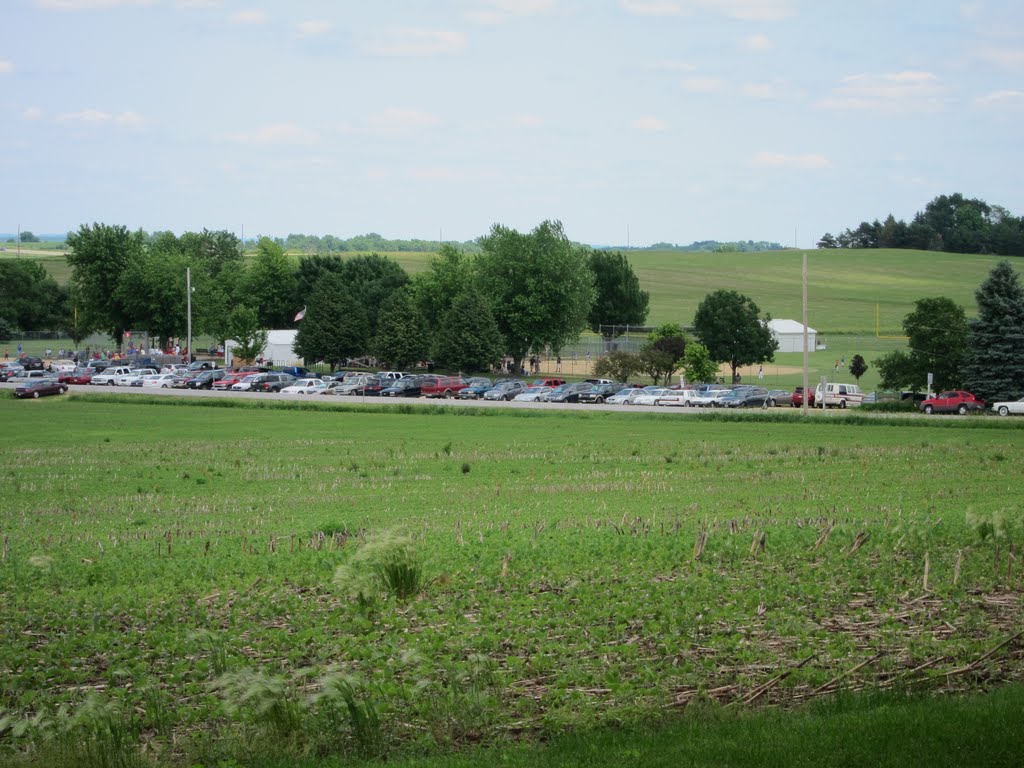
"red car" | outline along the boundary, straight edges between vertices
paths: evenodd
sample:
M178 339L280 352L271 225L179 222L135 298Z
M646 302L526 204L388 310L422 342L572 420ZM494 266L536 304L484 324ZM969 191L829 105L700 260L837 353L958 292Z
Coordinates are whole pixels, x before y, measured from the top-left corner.
M93 369L80 368L73 371L69 371L59 374L58 381L63 384L88 384L92 381Z
M231 390L231 386L242 381L246 376L250 375L251 371L235 371L225 375L220 379L212 383L211 389L221 391Z
M945 391L934 397L922 401L919 406L920 410L927 414L938 413L957 413L961 415L965 415L973 411L979 411L984 409L986 405L984 401L977 398L971 393L964 391Z
M36 379L15 387L14 392L15 396L19 398L37 398L48 395L63 395L67 390L67 385L59 382L53 379Z
M803 403L803 386L796 386L791 397L791 405L794 407L802 407ZM814 407L815 403L815 392L813 388L810 391L808 403L808 407Z

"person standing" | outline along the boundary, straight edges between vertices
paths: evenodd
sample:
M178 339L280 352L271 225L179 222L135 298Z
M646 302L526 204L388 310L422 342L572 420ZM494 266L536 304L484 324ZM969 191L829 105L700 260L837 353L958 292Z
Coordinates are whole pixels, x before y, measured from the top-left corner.
M555 372L557 373L561 373L561 367L562 365L560 355L556 357L556 367Z
M764 376L763 371L763 365L759 365L758 375L758 379L759 381L763 381Z

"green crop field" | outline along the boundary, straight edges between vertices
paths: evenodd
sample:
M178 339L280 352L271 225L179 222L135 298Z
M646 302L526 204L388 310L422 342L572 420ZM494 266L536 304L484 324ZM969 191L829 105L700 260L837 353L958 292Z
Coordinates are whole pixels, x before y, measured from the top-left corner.
M0 498L0 623L0 753L29 765L128 765L100 759L139 750L139 761L248 766L269 755L285 766L302 757L444 754L449 750L666 721L701 707L744 711L827 700L844 691L973 693L1020 681L1023 676L1020 481L1024 468L1024 422L981 417L958 420L872 420L852 414L827 419L695 417L602 413L472 412L433 408L210 407L90 395L19 402L0 392L5 492Z

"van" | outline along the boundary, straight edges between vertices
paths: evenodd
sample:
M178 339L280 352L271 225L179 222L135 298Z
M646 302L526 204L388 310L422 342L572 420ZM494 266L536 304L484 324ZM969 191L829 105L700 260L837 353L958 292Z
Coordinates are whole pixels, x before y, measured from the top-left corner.
M842 409L859 406L863 403L864 395L856 384L826 383L823 388L821 384L816 387L813 402L820 408L822 404L826 407L838 407Z

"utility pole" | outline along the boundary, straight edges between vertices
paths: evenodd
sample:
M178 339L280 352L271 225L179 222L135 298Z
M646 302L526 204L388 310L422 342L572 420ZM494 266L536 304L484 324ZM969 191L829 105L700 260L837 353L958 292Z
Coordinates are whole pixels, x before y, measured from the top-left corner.
M807 284L808 272L806 250L802 255L802 336L803 366L802 376L803 394L801 409L802 416L807 416L809 404L809 375L808 300Z
M191 295L192 291L191 287L190 268L186 267L186 274L187 308L187 357L189 365L192 361L192 326L191 303Z

